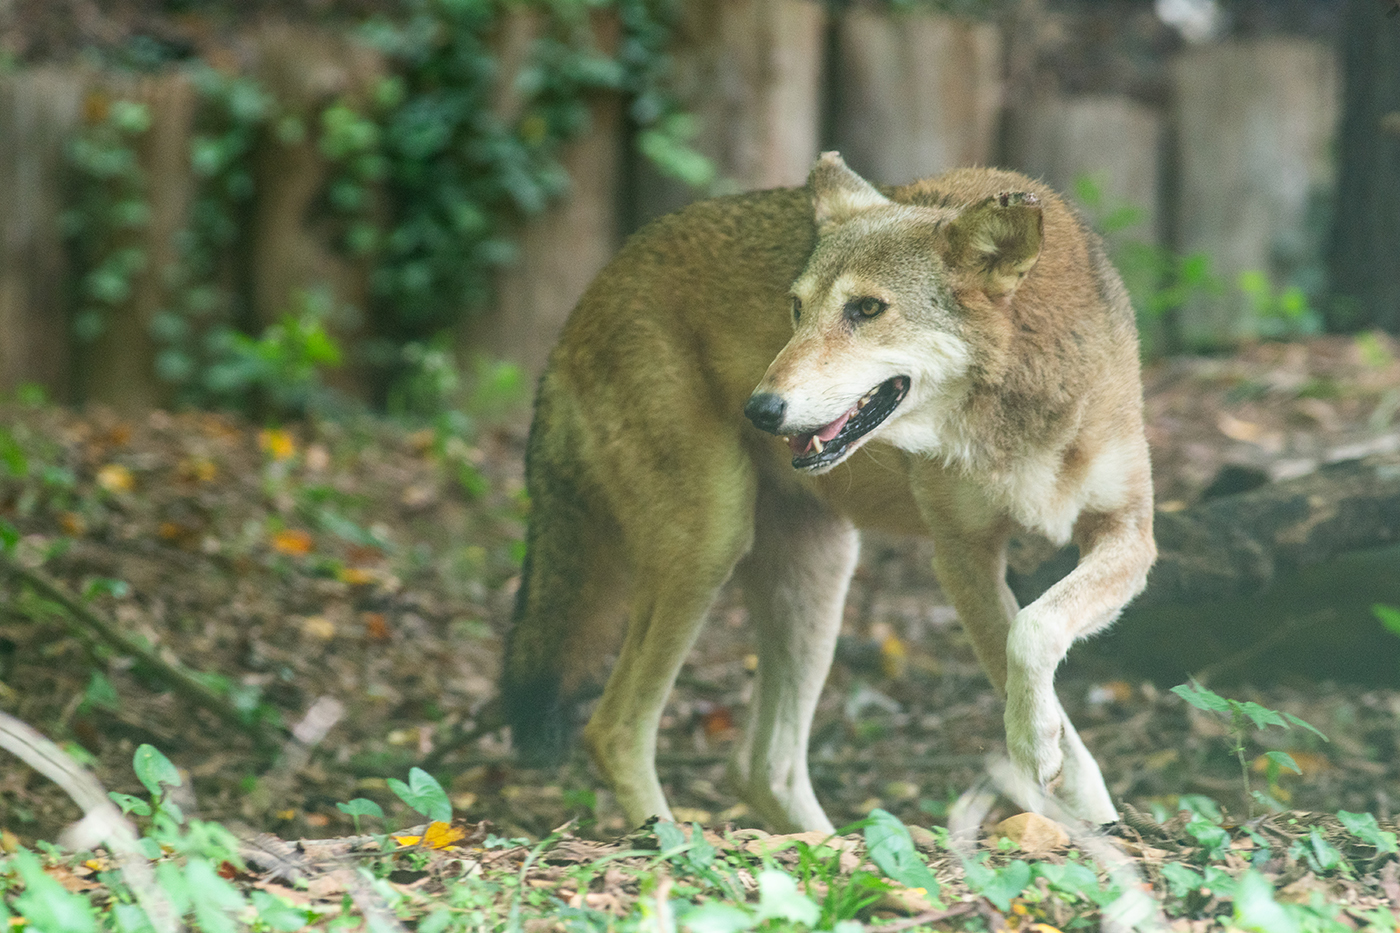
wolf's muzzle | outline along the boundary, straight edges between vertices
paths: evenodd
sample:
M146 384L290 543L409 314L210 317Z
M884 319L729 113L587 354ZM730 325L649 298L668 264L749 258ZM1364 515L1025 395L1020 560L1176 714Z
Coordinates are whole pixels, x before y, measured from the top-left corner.
M750 397L744 408L744 413L755 427L766 432L776 434L784 421L786 406L785 400L775 393L756 393Z

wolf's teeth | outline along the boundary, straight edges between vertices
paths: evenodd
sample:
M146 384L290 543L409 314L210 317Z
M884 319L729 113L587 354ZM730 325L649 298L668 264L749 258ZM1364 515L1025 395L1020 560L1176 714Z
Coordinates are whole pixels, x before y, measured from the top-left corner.
M823 452L823 443L819 437L813 436L811 443L811 445L815 452L819 454Z
M859 399L856 406L857 410L863 409L870 401L869 395L860 399Z

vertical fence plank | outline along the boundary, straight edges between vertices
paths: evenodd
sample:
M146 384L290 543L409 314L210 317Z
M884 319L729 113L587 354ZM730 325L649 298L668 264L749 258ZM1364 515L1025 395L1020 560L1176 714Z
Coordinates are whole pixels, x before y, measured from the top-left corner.
M80 399L109 405L121 411L137 411L169 402L169 391L155 375L156 344L151 333L152 318L171 303L166 273L178 259L177 235L185 225L195 186L188 156L198 98L189 77L181 72L169 72L137 79L119 75L102 75L94 81L93 91L111 98L142 102L150 108L151 125L138 143L138 153L147 181L147 196L150 212L148 224L139 236L147 254L144 267L136 276L130 298L109 314L104 331L95 341L78 347L76 371Z
M1193 302L1181 310L1178 326L1187 345L1221 345L1257 336L1257 321L1233 285L1240 271L1267 271L1278 284L1289 281L1300 269L1320 262L1319 239L1325 231L1310 229L1310 208L1329 186L1333 171L1330 153L1338 116L1338 70L1335 51L1323 43L1299 39L1272 38L1200 48L1183 54L1172 67L1179 146L1178 247L1182 252L1206 252L1230 287L1220 298Z
M68 397L71 366L67 284L70 276L60 225L64 186L64 146L80 120L84 77L77 71L46 67L7 75L0 83L0 391L28 382L39 383L61 398Z
M1124 95L1090 95L1071 97L1047 96L1024 110L1007 159L1011 166L1045 181L1058 190L1072 195L1080 178L1088 178L1101 195L1106 209L1130 205L1140 211L1139 222L1122 230L1122 234L1147 243L1158 243L1159 232L1157 207L1163 118L1159 112Z
M268 325L295 308L302 294L323 290L333 303L326 329L349 351L362 335L370 296L368 263L347 254L331 237L338 226L326 198L333 168L319 148L320 116L327 107L341 100L360 108L368 102L374 81L383 73L382 61L372 50L343 36L305 27L278 26L265 29L254 38L251 72L274 99L281 119L296 119L304 129L303 134L268 134L259 142L254 169L256 194L247 235L253 316L260 325ZM353 395L366 395L365 374L350 351L346 365L328 377L332 385Z
M622 102L616 93L598 93L590 102L590 122L585 134L567 144L559 158L571 182L567 195L537 216L522 218L513 231L518 251L514 262L499 271L492 285L495 300L464 321L457 334L457 352L470 369L478 356L504 360L520 366L532 388L568 315L590 281L617 248L617 212ZM502 81L494 106L507 123L518 119L524 102L514 77L527 59L542 24L535 15L520 10L505 19L497 43ZM610 16L598 16L593 25L599 46L609 48L617 42L618 23Z
M462 346L468 355L483 354L519 364L533 386L572 308L590 282L615 251L618 239L616 212L618 163L620 152L621 101L616 96L600 97L591 108L592 119L589 133L569 145L561 158L572 182L566 198L523 225L517 241L519 250L516 261L499 275L495 284L496 301L469 323Z
M826 9L813 0L699 0L686 4L672 55L675 62L674 87L684 106L696 116L701 130L693 146L714 161L720 177L719 192L803 184L819 149L822 113L821 93ZM625 189L624 226L629 230L695 199L698 193L678 181L660 176L649 164L637 159Z
M837 49L832 63L836 93L833 144L855 170L878 182L903 183L961 165L988 164L994 160L998 118L1002 97L1002 43L995 24L928 13L891 14L854 5L843 12L837 32Z

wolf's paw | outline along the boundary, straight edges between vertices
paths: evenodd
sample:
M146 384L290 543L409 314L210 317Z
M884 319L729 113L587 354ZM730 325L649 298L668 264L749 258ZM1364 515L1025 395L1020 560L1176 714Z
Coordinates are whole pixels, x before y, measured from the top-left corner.
M1029 778L1043 791L1054 791L1062 776L1065 758L1061 742L1063 727L1057 708L1046 712L1054 714L1038 716L1026 705L1008 702L1005 720L1009 756L1018 770Z

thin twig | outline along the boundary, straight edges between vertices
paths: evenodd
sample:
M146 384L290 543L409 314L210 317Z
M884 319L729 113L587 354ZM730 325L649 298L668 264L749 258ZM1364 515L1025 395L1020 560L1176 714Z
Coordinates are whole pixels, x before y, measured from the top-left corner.
M912 928L946 920L976 911L978 905L976 901L966 901L943 910L928 911L888 923L866 927L867 933L895 933Z
M123 654L134 657L165 680L174 692L208 711L224 722L248 734L261 746L287 737L284 728L247 722L225 697L213 690L182 666L168 662L154 649L126 635L113 623L85 604L60 583L40 571L22 566L9 555L0 553L0 576L11 576L64 610L64 617L70 629L79 634L93 636ZM266 729L276 730L277 736L267 736Z

